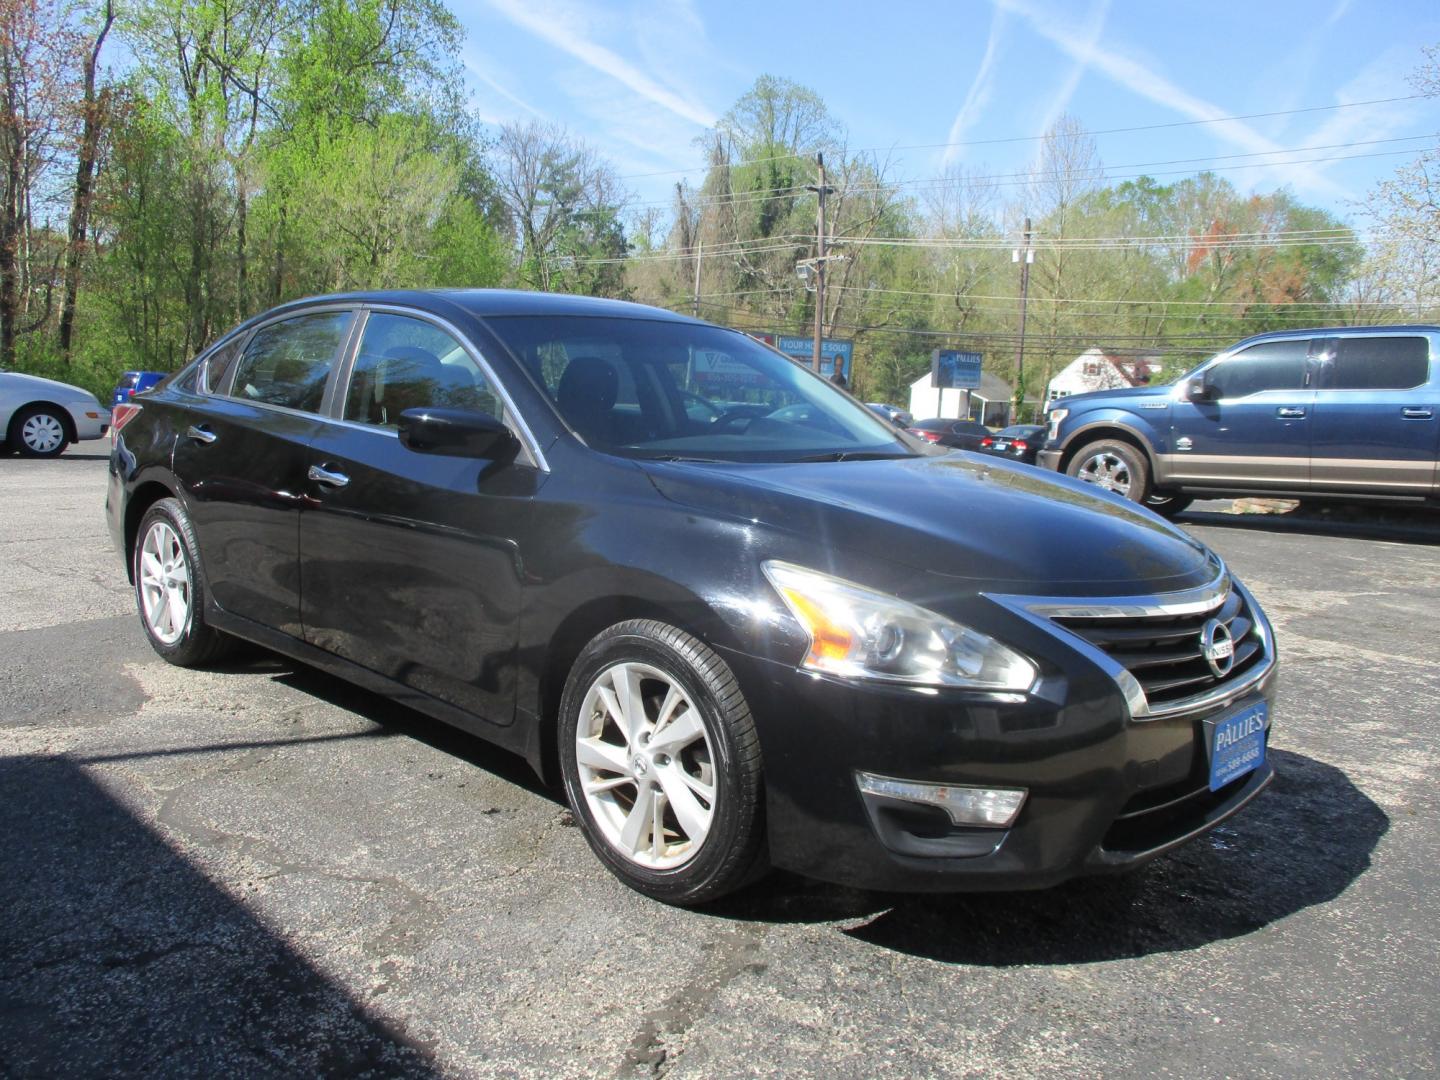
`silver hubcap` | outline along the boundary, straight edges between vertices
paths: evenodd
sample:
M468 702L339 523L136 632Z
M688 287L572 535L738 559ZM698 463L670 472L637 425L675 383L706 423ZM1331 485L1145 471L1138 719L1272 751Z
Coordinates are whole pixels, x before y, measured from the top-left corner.
M64 428L58 418L46 413L40 413L27 418L21 426L21 438L29 449L37 453L51 453L64 442Z
M1132 479L1129 467L1124 460L1114 453L1106 451L1096 454L1084 460L1076 474L1077 478L1087 482L1094 483L1123 497L1128 497L1131 489Z
M608 844L628 860L649 869L671 869L692 860L703 844L714 819L715 781L711 744L701 714L684 690L663 672L649 665L625 662L606 669L592 683L584 699L576 735L576 752L581 786L588 809Z
M188 631L190 622L192 589L190 573L184 549L174 529L166 522L158 521L151 526L142 543L138 576L142 612L149 630L162 644L173 645Z

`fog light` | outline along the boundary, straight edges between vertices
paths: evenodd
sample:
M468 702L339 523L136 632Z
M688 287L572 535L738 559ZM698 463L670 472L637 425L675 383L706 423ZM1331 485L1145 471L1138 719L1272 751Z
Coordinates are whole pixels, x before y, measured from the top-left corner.
M860 791L866 794L937 807L945 810L954 826L970 826L1007 827L1012 824L1025 800L1027 791L1020 789L989 789L908 781L861 772L856 774Z

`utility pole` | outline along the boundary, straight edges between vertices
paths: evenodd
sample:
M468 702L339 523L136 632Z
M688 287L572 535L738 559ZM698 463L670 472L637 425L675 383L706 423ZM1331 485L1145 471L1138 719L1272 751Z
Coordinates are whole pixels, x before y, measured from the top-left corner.
M693 295L692 312L695 318L699 319L700 309L701 270L703 255L703 237L697 240L697 248L695 258L695 265Z
M1019 414L1024 392L1024 349L1029 273L1030 266L1033 262L1034 252L1031 242L1032 235L1031 220L1027 215L1024 221L1022 248L1012 249L1012 261L1020 264L1020 288L1019 331L1016 362L1016 393L1011 402L1010 424L1019 423Z
M817 153L818 182L814 185L807 185L807 190L816 192L818 197L817 226L817 254L814 261L815 307L812 360L812 370L819 374L821 367L824 308L825 299L826 235L825 215L826 195L834 192L833 188L827 187L823 153Z

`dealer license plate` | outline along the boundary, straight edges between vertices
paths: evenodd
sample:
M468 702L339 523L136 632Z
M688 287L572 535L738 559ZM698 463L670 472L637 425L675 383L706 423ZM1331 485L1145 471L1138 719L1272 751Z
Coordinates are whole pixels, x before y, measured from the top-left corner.
M1214 791L1261 766L1264 760L1268 727L1268 711L1266 703L1260 702L1227 717L1205 721L1210 758L1210 790Z

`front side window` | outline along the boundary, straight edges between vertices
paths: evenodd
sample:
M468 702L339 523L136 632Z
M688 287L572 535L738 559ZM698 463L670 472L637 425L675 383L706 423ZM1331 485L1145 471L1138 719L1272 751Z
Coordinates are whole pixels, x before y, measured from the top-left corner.
M1218 363L1210 370L1209 379L1221 398L1239 398L1269 390L1296 390L1304 388L1310 341L1306 339L1288 339L1253 345Z
M576 316L510 316L487 319L487 323L553 403L565 423L591 447L633 457L671 457L742 461L780 461L858 455L909 456L913 454L888 423L811 371L739 333L711 326L655 320Z
M306 411L319 411L326 382L343 339L350 316L350 312L336 311L302 315L264 326L254 334L237 365L231 396Z
M388 313L372 313L367 320L354 364L343 416L347 420L390 428L397 426L401 413L410 408L443 407L481 411L500 417L500 405L485 377L459 342L447 332L424 320Z
M1429 346L1425 337L1339 337L1329 375L1328 388L1369 390L1410 389L1424 384L1428 380Z

